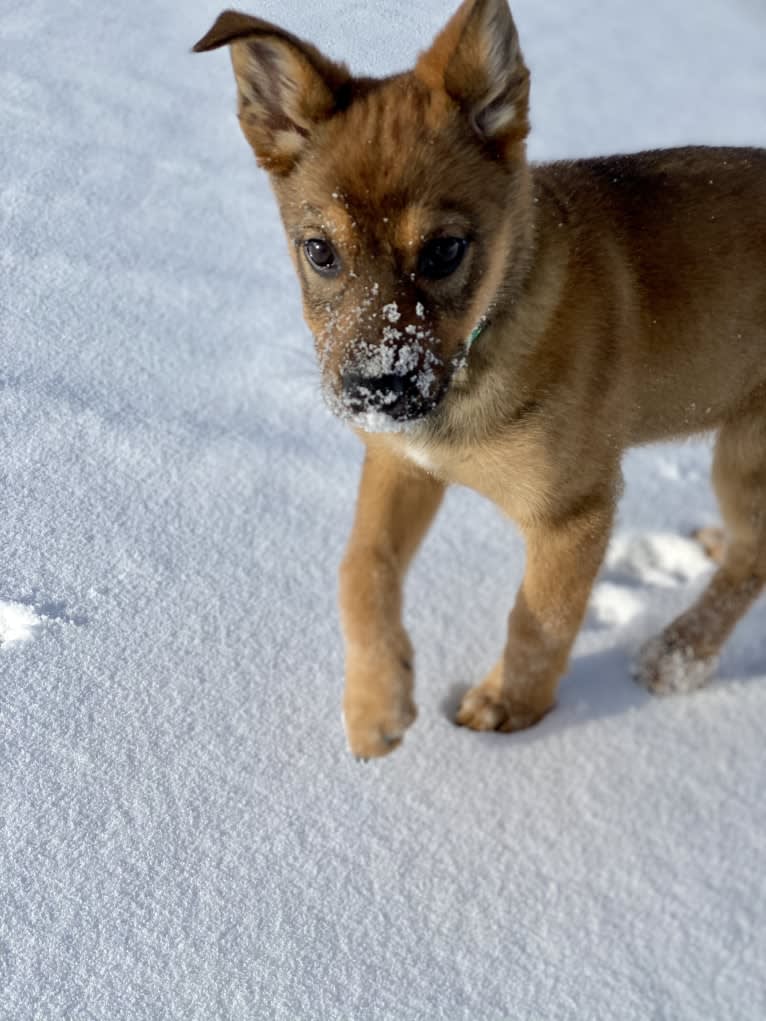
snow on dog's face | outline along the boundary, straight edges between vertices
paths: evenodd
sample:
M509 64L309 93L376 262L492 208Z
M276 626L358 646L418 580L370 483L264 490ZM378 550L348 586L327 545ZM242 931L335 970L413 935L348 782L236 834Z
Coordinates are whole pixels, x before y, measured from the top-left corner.
M322 373L323 389L331 408L341 417L370 431L403 427L426 416L440 403L464 352L466 340L484 310L473 300L487 267L475 210L452 203L431 208L409 201L390 187L384 196L375 196L373 180L361 185L350 158L342 169L339 159L319 172L309 165L296 171L293 179L277 190L286 195L282 205L297 271L303 288L305 316L313 332ZM371 163L377 173L384 156L374 151Z
M331 62L310 45L262 21L227 11L196 49L231 44L242 128L261 165L270 172L303 291L305 316L315 337L325 395L336 414L367 430L402 428L431 414L447 394L457 367L464 363L468 340L500 289L514 251L513 223L518 225L529 181L524 149L528 123L528 78L506 0L466 0L413 72L380 81L352 78L346 68Z

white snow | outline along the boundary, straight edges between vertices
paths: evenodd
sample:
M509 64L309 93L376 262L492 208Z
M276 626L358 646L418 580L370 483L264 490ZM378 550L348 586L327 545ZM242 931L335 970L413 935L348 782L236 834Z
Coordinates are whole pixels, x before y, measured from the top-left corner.
M0 647L27 640L33 635L35 629L40 623L40 619L33 608L17 602L8 602L0 600Z
M339 716L342 668L334 576L351 522L362 446L322 405L317 369L273 195L238 132L229 57L187 52L222 7L209 0L95 6L82 0L31 0L0 15L0 523L0 1017L9 1019L427 1021L644 1019L761 1021L766 1015L765 605L761 598L726 648L714 683L692 696L654 699L629 678L635 651L696 596L710 571L686 535L716 520L707 441L642 449L625 459L626 488L614 539L555 711L526 734L476 736L450 723L462 690L485 673L499 653L524 558L519 536L495 509L468 491L452 491L408 584L407 616L417 653L419 719L392 757L359 767L347 753ZM766 143L766 9L754 0L611 0L518 0L513 10L533 79L533 156L556 157L693 142ZM259 0L252 11L305 36L360 71L386 73L405 67L451 12L441 0L363 4Z
M384 315L390 323L394 324L399 321L401 317L401 313L396 302L392 302L384 306L383 311Z

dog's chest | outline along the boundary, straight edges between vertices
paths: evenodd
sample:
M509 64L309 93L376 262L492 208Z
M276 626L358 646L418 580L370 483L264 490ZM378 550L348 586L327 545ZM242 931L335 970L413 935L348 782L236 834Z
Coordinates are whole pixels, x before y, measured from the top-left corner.
M405 456L419 467L430 474L440 475L438 461L435 457L433 451L423 444L416 441L409 441L404 443L404 450Z
M446 483L462 485L481 493L497 504L515 520L521 521L539 513L549 500L552 481L551 467L544 456L540 445L527 439L517 442L504 437L494 442L466 448L422 442L414 438L403 440L400 450L408 459L423 470Z

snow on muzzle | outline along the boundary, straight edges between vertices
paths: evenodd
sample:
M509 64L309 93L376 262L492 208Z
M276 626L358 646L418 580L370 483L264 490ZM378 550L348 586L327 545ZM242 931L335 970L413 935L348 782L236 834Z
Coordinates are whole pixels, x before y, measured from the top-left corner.
M437 405L445 389L445 364L429 347L414 340L406 343L373 345L366 342L353 346L340 369L340 393L337 399L339 414L364 428L374 431L422 419Z

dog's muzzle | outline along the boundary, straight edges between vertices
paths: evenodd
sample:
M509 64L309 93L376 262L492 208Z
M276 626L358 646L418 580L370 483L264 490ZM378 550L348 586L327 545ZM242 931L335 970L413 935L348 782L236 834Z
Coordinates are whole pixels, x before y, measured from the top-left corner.
M417 374L402 375L391 373L378 376L367 376L351 370L342 374L343 404L352 416L372 412L382 413L397 422L406 422L424 417L438 403L435 399L422 393L422 384Z

